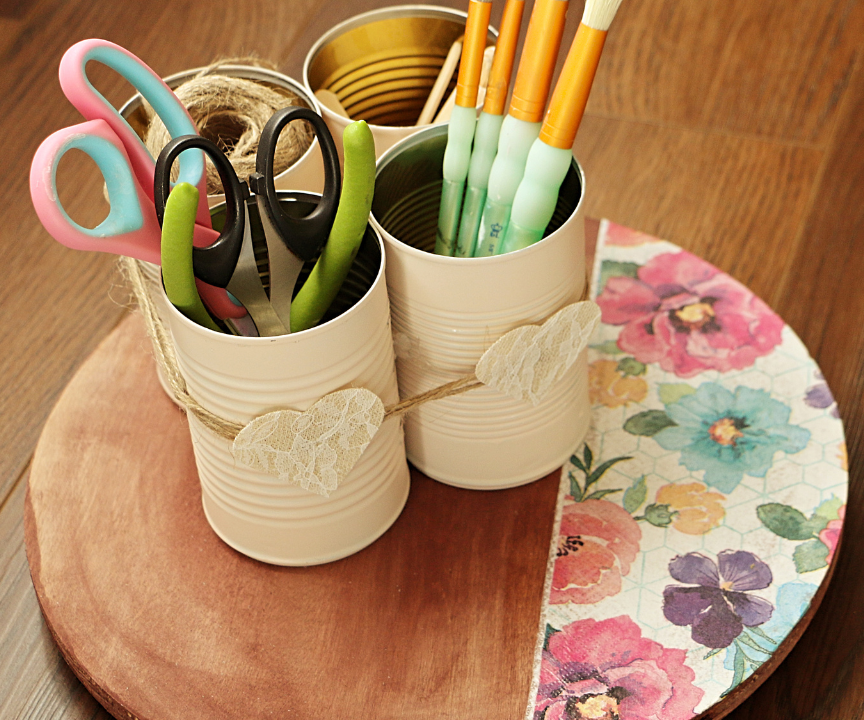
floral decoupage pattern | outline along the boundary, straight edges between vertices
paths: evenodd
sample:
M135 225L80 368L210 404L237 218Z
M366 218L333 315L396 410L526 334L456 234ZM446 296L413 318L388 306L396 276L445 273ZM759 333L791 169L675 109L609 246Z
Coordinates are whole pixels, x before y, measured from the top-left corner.
M715 705L768 660L806 612L835 555L841 535L847 492L846 449L838 409L823 377L798 338L768 306L737 281L677 246L605 221L601 227L591 289L603 318L589 349L589 389L594 427L563 470L555 535L551 551L534 680L526 720L687 720Z

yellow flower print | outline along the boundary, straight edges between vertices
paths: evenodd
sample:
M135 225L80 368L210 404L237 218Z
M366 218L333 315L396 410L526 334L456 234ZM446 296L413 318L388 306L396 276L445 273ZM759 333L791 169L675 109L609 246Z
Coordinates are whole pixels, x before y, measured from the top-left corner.
M725 515L725 511L721 503L726 498L722 494L712 491L708 491L706 486L699 482L677 484L668 484L658 489L656 497L656 504L666 504L673 510L677 512L672 521L672 527L684 533L694 535L701 535L718 526Z
M633 376L626 376L618 370L618 362L614 360L597 360L589 365L589 388L591 405L601 404L609 408L615 408L633 402L640 402L646 398L648 389L647 383L644 378Z

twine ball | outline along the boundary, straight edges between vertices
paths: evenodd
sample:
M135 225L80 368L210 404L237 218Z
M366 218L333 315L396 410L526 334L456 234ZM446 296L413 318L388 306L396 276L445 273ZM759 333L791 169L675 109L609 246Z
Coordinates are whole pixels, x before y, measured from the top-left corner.
M299 96L286 88L267 85L240 77L217 74L223 62L205 69L193 78L174 89L174 93L187 109L198 129L199 134L214 142L227 156L240 180L247 181L250 174L255 171L257 149L262 131L267 122L277 110L291 105L308 106ZM288 124L280 134L275 153L274 174L278 175L289 167L305 153L315 136L311 128L305 121L299 120ZM149 106L145 105L151 119L143 142L155 158L171 138L164 124ZM213 195L222 193L222 185L215 167L207 157L207 193ZM173 175L176 180L177 167L175 163Z

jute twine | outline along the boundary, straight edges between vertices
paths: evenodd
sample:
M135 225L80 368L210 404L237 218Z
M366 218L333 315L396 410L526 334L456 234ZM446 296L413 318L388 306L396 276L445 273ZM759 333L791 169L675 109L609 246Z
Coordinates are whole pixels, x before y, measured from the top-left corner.
M270 67L256 58L232 58L219 61L203 69L191 79L174 89L176 95L189 112L201 135L216 143L227 155L240 180L244 182L255 169L256 157L261 131L276 111L290 105L309 106L298 95L286 88L239 77L219 74L220 69L227 65L252 65L263 67ZM315 136L305 121L292 121L282 132L277 143L274 166L276 176L284 171L305 153ZM171 138L164 124L149 105L144 103L150 121L144 143L155 158ZM218 194L222 192L220 180L216 169L207 158L207 194Z
M188 391L186 383L180 371L171 338L156 310L151 294L151 284L144 276L139 261L121 256L119 263L122 271L132 289L145 322L146 330L151 341L155 357L177 403L215 434L232 442L245 425L224 419L202 406ZM426 403L464 393L483 385L474 372L451 382L385 407L384 419L401 416ZM588 299L588 286L587 281L581 300Z
M131 287L145 322L147 333L151 341L155 357L177 403L215 434L232 442L245 425L224 419L201 405L188 391L185 380L180 372L171 338L157 311L151 295L150 283L145 277L137 260L121 256L120 261L121 270ZM432 389L424 393L385 407L385 419L402 415L425 403L463 393L483 385L473 373L446 384Z

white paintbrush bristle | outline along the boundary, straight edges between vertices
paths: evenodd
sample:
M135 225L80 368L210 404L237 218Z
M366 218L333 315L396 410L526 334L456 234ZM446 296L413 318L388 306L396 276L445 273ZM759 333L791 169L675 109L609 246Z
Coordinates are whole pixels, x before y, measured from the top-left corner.
M607 31L613 20L620 5L622 0L586 0L586 2L583 14L582 23L594 29L602 31Z

